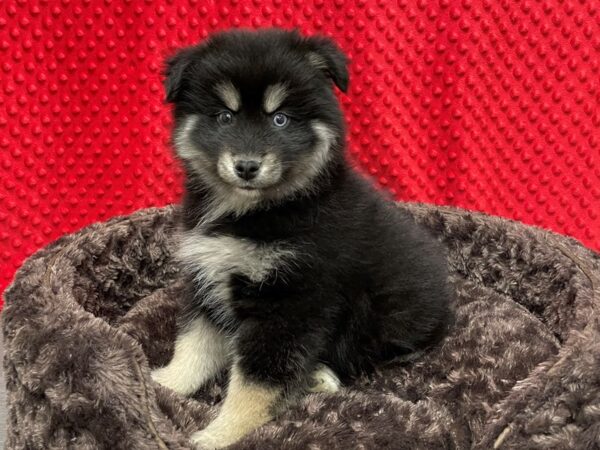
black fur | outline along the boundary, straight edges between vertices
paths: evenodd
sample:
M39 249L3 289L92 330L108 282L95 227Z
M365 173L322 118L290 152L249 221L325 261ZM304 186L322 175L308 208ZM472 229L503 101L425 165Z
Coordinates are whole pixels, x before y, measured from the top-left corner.
M331 82L343 90L348 86L346 58L330 40L323 38L305 38L294 32L265 30L257 32L240 31L217 34L201 45L182 51L168 62L166 86L167 100L173 102L176 125L192 113L200 117L190 139L208 161L209 170L223 148L253 153L267 147L277 154L286 170L278 189L285 189L287 172L295 169L301 156L310 154L318 141L310 121L324 123L336 136L327 165L302 189L296 189L283 198L267 198L242 215L228 214L205 225L205 233L215 236L232 236L263 244L286 243L297 249L295 261L271 273L258 284L241 274L231 274L231 305L235 321L224 323L203 298L191 294L185 301L184 316L204 314L227 333L237 336L235 351L245 375L263 383L273 383L289 389L302 385L317 363L325 363L346 380L372 369L374 364L430 346L441 338L448 325L450 296L444 248L391 201L358 176L345 160L343 119ZM190 231L205 219L213 183L184 161L187 177L182 222ZM292 118L286 130L274 130L259 108L263 92L268 85L285 80L290 91L282 109ZM224 109L212 87L221 80L229 80L241 91L242 107L231 126L219 127L213 117ZM327 67L311 65L310 52L316 53ZM191 291L195 282L190 274Z

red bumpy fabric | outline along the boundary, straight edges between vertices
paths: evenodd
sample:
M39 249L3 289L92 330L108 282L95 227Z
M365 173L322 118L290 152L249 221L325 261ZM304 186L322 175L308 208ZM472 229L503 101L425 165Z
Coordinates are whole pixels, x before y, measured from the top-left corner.
M351 58L351 87L347 95L340 95L348 121L350 157L368 174L399 199L456 205L522 220L574 236L596 250L600 249L600 5L597 0L395 0L292 0L172 0L167 2L122 0L69 0L53 1L5 0L0 7L0 292L26 257L49 241L92 222L145 207L177 201L181 194L181 172L169 151L169 112L164 100L161 77L163 59L178 47L196 42L213 31L234 27L297 27L305 33L321 33L334 37Z

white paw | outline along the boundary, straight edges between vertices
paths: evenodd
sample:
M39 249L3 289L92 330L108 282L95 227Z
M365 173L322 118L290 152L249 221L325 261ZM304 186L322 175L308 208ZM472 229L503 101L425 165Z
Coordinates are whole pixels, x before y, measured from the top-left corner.
M170 387L169 384L168 369L167 371L168 366L166 367L156 369L151 372L151 376L154 381L166 387Z
M341 386L341 382L333 371L327 366L323 365L319 365L317 369L313 372L311 376L312 380L311 386L308 388L309 392L317 392L334 393L338 391Z
M169 368L171 366L166 366L152 371L151 374L152 379L159 384L168 388L182 395L189 395L195 391L194 387L189 384L184 382L180 373L177 373Z
M221 439L209 432L205 429L206 430L197 431L191 435L190 439L194 446L198 450L212 450L222 448L228 445L223 443Z

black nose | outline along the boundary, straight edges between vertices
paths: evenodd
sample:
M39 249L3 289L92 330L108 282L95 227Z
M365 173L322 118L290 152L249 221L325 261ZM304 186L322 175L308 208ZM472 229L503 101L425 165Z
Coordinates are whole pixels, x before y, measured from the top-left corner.
M239 160L235 162L235 171L238 177L248 181L256 177L258 173L260 166L260 162L253 160Z

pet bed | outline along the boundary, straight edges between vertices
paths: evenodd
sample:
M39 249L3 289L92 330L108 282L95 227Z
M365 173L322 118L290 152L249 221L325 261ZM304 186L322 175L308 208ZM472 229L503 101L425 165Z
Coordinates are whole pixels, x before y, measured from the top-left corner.
M248 436L231 448L278 449L538 449L596 449L600 444L600 257L571 239L502 219L455 209L411 204L403 206L448 245L452 281L456 289L456 326L442 345L413 362L390 364L334 394L311 394L282 416ZM98 224L64 237L28 259L7 291L3 322L8 400L7 449L189 449L188 434L205 426L214 415L224 394L224 375L188 400L151 381L150 368L166 364L173 349L179 272L171 257L176 206L146 210Z

